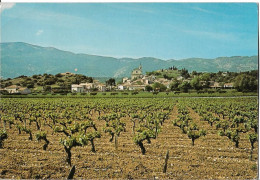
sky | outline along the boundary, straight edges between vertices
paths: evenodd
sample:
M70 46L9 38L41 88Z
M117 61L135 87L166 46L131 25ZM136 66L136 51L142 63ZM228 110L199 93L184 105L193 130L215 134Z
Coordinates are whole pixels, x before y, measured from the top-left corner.
M129 57L133 58L148 57L153 57L166 60L170 59L199 58L212 58L228 56L252 56L258 54L258 7L256 3L11 3L7 4L2 4L1 14L1 42L23 42L46 47L53 47L71 52L116 57Z

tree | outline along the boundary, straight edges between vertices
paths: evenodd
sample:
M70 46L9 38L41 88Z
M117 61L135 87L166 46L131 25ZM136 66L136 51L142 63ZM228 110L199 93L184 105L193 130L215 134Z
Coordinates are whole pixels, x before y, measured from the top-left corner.
M29 88L34 88L34 83L30 83L29 85L28 83L26 87Z
M54 76L58 78L62 77L63 76L59 73Z
M188 92L188 91L191 87L190 83L186 81L185 81L177 87L183 92Z
M181 70L181 76L185 78L186 79L190 77L190 76L187 69L185 69L185 68Z
M190 83L191 84L191 88L192 86L195 90L199 90L203 88L202 87L198 77L196 77L192 79Z
M210 79L210 73L203 73L200 77L202 81L209 81Z
M146 89L144 90L149 92L153 90L153 88L149 85L148 85L144 88Z
M242 74L238 75L235 79L234 86L238 91L256 91L258 86L258 84L257 77L252 76L244 74Z
M170 84L170 90L173 91L179 91L178 85L179 87L180 83L178 80L176 80L174 81Z
M190 75L195 76L199 74L195 71L192 71L192 74Z
M43 89L46 93L47 91L50 92L51 90L51 86L44 86Z
M115 86L115 79L114 78L110 78L110 79L106 81L106 85L109 86Z
M168 88L166 86L160 83L157 82L153 84L152 87L154 91L158 91L162 92L166 90Z

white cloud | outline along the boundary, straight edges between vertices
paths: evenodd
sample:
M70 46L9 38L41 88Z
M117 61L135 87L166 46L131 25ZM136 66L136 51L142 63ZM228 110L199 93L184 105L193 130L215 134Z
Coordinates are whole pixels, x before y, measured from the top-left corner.
M8 2L4 2L0 4L0 12L1 14L4 10L12 8L15 4L16 3L9 3L11 2L6 3Z
M211 11L201 8L197 7L193 7L192 9L202 12L211 14L215 14L215 12Z
M229 33L217 32L203 31L187 30L183 30L183 32L196 36L200 37L204 37L212 39L222 40L235 41L237 39L235 35L236 34Z
M38 30L35 35L38 36L39 36L45 31L42 30Z

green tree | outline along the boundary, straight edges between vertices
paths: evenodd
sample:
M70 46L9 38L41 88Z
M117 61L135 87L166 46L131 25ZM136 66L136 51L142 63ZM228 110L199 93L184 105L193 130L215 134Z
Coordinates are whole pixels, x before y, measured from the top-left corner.
M177 87L183 92L188 92L189 89L191 89L191 86L189 82L185 81Z
M148 85L144 88L146 89L144 90L149 92L153 90L153 88L149 85Z
M152 85L154 91L158 91L162 92L166 90L168 88L166 86L160 83L157 82Z
M178 91L181 90L177 87L181 84L180 83L178 80L174 80L170 85L170 90L173 91Z
M185 78L186 79L190 77L190 76L187 69L185 69L185 68L181 70L181 76Z
M202 89L202 86L200 82L198 77L196 77L192 79L190 83L191 87L195 89L195 90L199 90Z
M238 91L256 91L258 86L258 82L257 77L252 76L244 74L242 74L238 75L235 79L234 86Z
M110 78L110 79L106 81L106 85L111 86L115 86L115 79L114 78Z
M201 80L204 81L210 81L210 73L203 73L200 77Z

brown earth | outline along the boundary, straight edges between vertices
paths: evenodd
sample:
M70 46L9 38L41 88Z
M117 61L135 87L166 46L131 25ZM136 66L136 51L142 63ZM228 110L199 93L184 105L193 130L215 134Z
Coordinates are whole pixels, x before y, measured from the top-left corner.
M128 117L123 118L127 128L126 132L122 132L119 138L119 145L118 150L115 150L114 143L109 142L110 137L103 132L101 138L95 140L96 153L92 153L90 144L84 147L74 147L72 150L72 165L76 165L76 170L74 178L95 179L161 179L256 179L258 175L257 171L258 145L256 143L253 155L253 161L249 161L250 149L250 144L244 133L241 137L239 148L235 148L234 144L228 138L217 135L217 130L206 122L200 120L199 115L189 108L190 114L194 121L202 128L207 129L207 135L196 140L193 147L191 141L186 134L182 134L180 128L173 126L172 122L177 116L177 107L175 106L170 116L170 119L166 120L157 139L153 140L151 144L143 143L147 151L145 155L142 155L139 147L133 143L132 124ZM37 142L35 138L35 124L32 124L33 134L33 141L28 140L29 135L23 133L19 135L15 126L11 129L7 128L8 135L8 139L4 141L3 149L0 149L0 178L13 178L17 179L40 178L50 178L54 179L67 178L71 168L65 161L66 155L65 151L59 141L63 134L56 133L52 134L52 130L47 126L43 129L48 132L47 137L50 143L46 151L42 150L43 142ZM167 172L163 174L163 170L165 155L168 149L170 153L168 164ZM100 121L95 120L98 129L102 130L104 123ZM96 113L92 119L98 119Z

